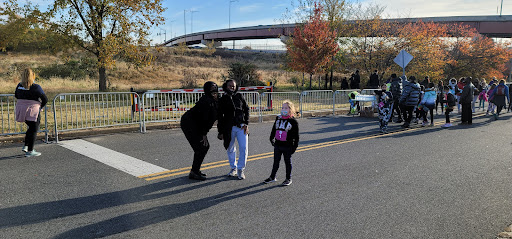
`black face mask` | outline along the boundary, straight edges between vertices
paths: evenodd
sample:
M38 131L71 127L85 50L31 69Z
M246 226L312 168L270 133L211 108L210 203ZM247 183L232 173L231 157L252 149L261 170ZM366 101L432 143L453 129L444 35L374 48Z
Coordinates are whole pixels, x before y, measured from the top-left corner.
M230 95L231 95L235 92L234 91L230 89L226 89L226 93Z

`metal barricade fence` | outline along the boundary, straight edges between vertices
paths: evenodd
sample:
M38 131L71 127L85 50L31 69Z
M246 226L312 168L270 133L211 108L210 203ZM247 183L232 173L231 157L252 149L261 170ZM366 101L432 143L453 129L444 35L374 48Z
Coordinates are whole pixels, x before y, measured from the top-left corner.
M58 94L53 100L53 122L49 125L55 129L55 138L58 143L58 132L135 124L139 124L141 133L146 131L146 123L165 122L178 122L186 111L193 107L203 94L202 92L171 92L145 93L140 96L134 92L110 92L108 93L70 93ZM294 103L297 111L301 113L314 110L333 110L333 115L339 109L349 109L348 94L355 90L340 90L334 91L323 90L319 91L289 92L240 92L244 97L250 108L250 115L259 117L261 122L263 115L279 115L284 100L289 100ZM0 94L1 135L24 134L26 130L25 124L16 122L14 110L16 102L13 94ZM42 121L40 132L45 132L48 138L48 123L45 108L44 115L44 125ZM362 94L374 94L373 89L363 89Z
M301 112L300 107L300 92L265 92L260 94L261 115L276 115L280 114L282 105L285 100L290 100L295 105L297 112Z
M133 110L134 98L139 96L133 92L110 92L108 93L68 93L58 94L53 100L54 127L55 131L55 139L58 143L58 132L87 129L135 124L139 124L142 128L142 122L139 114Z
M250 116L253 116L260 117L259 121L260 119L261 121L261 113L260 94L257 92L238 92L242 94L244 98L248 105L249 109Z
M300 102L301 106L301 113L310 111L319 110L332 109L333 105L333 91L331 90L316 90L314 91L303 91L301 94L301 98Z
M142 128L142 132L146 132L146 123L165 122L176 122L180 121L182 115L188 110L194 106L204 93L200 92L160 92L156 93L144 93L142 96L142 108L139 110L142 111L142 120L143 124Z
M2 128L1 127L0 136L24 134L26 133L27 127L25 123L20 122L16 122L15 118L15 114L16 100L14 94L0 94L0 120ZM41 123L37 133L45 132L45 142L48 142L47 111L47 107L45 106L40 110L41 118Z

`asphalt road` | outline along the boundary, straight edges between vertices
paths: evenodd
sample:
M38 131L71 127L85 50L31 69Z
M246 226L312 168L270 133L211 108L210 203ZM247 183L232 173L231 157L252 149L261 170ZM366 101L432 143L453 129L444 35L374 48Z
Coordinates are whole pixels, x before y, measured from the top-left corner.
M192 160L192 151L180 129L151 131L146 134L130 133L89 137L83 140L169 170L165 173L142 177L137 177L55 144L38 143L35 148L43 154L35 158L21 158L21 144L2 145L0 149L0 238L9 238L280 238L493 238L512 222L512 150L512 122L510 113L493 122L484 116L475 117L472 126L456 126L445 130L438 126L419 128L402 131L398 124L391 124L390 134L380 135L376 119L342 116L299 119L301 147L293 157L293 184L287 187L279 186L285 177L284 163L279 169L277 183L265 185L261 182L270 175L272 164L272 148L268 141L272 121L250 125L249 149L250 161L246 170L247 180L233 180L225 176L229 170L224 149L220 141L216 139L216 128L212 129L209 135L211 147L203 165L209 179L202 182L189 180L186 176ZM437 121L440 125L443 120L440 116Z

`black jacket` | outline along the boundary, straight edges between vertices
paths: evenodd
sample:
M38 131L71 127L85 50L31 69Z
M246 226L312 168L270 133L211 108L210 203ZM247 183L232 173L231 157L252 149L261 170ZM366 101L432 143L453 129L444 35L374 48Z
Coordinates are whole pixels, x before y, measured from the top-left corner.
M473 101L474 93L474 85L470 82L468 82L464 87L462 93L461 92L460 103L463 104L469 104Z
M231 140L231 131L233 126L241 127L242 124L249 125L249 108L242 94L236 92L232 94L225 94L221 97L219 101L218 122L218 129L219 133L223 135L224 143L224 147L227 149Z
M450 107L454 107L456 105L456 101L454 95L450 93L449 92L446 96L447 99L443 99L442 98L441 103L446 104Z
M292 147L294 153L299 143L299 133L298 122L292 117L285 119L281 118L281 116L277 116L272 128L270 136L270 140L272 144L279 146L283 146ZM286 132L286 141L277 140L277 139L276 135L277 131L281 131Z
M41 87L37 84L32 84L32 86L28 90L26 89L19 83L16 88L15 93L15 98L17 99L21 99L39 101L41 102L41 108L45 106L47 103L48 99Z
M399 101L401 105L410 106L416 106L420 101L420 96L421 94L420 90L420 86L418 83L412 82L407 82L407 80L404 84L402 94Z
M392 81L390 88L390 90L393 96L393 100L396 101L397 101L400 99L402 91L402 87L401 80L398 78L393 78Z
M181 118L182 126L187 127L195 127L202 135L206 135L212 127L214 123L217 119L217 112L218 106L216 101L209 95L203 95L196 103L194 107L187 111Z

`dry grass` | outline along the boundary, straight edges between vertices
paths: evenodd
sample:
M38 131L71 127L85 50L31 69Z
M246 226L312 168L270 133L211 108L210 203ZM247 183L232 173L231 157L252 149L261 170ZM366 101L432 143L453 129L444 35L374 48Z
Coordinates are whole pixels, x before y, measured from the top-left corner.
M199 50L188 50L184 55L180 55L173 49L165 48L154 52L156 60L150 67L136 68L126 62L118 61L115 68L108 70L108 86L111 91L128 91L132 88L140 90L145 89L172 89L181 88L184 81L193 80L198 86L207 81L213 81L220 84L226 78L230 64L236 62L249 62L257 65L262 81L272 81L278 85L292 88L290 81L291 77L302 78L302 74L283 71L284 56L279 54L259 53L239 53L220 51L211 56L207 56ZM64 62L63 57L44 54L37 54L31 55L15 53L0 54L0 93L12 93L19 80L19 69L26 67L36 68ZM49 80L39 80L38 82L48 94L53 95L58 93L81 92L96 92L99 84L95 78L80 80L75 80L60 78L53 78Z

